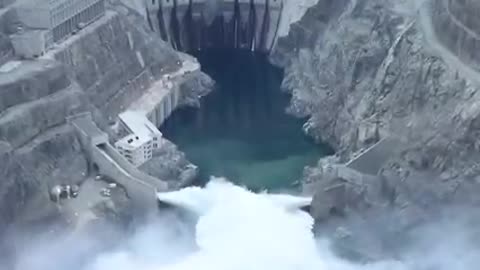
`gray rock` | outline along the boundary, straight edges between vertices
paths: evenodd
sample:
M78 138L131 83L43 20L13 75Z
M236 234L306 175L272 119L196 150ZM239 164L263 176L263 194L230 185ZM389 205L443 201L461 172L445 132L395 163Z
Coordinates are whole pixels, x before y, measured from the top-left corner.
M188 161L184 153L179 150L173 143L165 139L161 148L155 152L153 158L140 166L140 169L153 176L168 182L171 189L179 188L192 183L195 179L198 173L196 167Z
M195 72L188 75L185 79L180 85L181 91L183 95L181 98L181 105L185 105L189 106L198 107L200 106L200 98L208 94L213 90L215 86L215 82L206 74L202 72Z
M364 220L375 213L381 216L386 213L399 222L389 225L393 231L402 231L429 221L433 213L440 211L446 205L458 204L477 205L478 201L472 194L478 191L479 160L478 148L480 105L478 74L473 71L476 67L476 58L466 60L472 53L474 33L464 34L442 23L448 21L451 26L457 16L463 20L468 29L479 32L476 12L478 4L471 1L449 1L459 12L449 17L439 11L447 1L433 1L432 11L415 1L383 1L377 0L321 1L308 11L296 27L292 27L289 36L279 41L271 60L285 68L285 76L281 87L292 94L292 100L288 110L292 115L309 118L303 129L316 140L329 143L337 152L336 159L320 163L314 168L307 168L304 177L306 189L315 191L312 214L317 221L328 222L332 217L332 209L344 209L345 217L358 215ZM324 169L329 166L338 168L338 164L350 160L360 151L370 146L380 139L395 136L404 142L398 151L386 157L378 176L369 177L359 174L351 180L346 177L334 177ZM341 194L329 194L328 187L336 185Z
M4 34L0 32L0 66L2 65L13 58L13 47L11 43L9 38ZM1 19L0 22L1 24Z
M86 32L82 38L70 45L65 49L55 53L55 59L65 64L72 72L75 79L94 105L107 117L115 118L121 112L134 100L139 97L156 81L163 75L178 69L177 63L180 59L177 53L167 44L150 32L147 26L139 15L133 12L126 15L113 11L108 12L110 19L105 23L97 27L94 31Z

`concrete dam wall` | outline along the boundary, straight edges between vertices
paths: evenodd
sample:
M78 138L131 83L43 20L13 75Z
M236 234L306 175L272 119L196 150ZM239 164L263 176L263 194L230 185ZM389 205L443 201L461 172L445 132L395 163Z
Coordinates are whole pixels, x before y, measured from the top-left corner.
M236 48L249 49L253 51L270 52L276 41L283 8L283 0L164 0L147 1L148 19L151 28L161 36L163 40L170 42L174 48L183 51L200 50L204 48Z

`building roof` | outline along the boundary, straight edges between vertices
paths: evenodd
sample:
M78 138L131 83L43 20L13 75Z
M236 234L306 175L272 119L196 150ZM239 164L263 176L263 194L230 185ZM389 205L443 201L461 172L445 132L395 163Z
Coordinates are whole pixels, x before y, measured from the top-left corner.
M140 147L145 144L149 142L151 139L150 135L146 136L138 136L134 134L131 134L126 136L117 142L116 141L115 146L120 146L124 148L128 148L133 149Z
M119 117L120 119L130 131L132 133L140 137L147 137L156 135L157 136L161 136L162 134L154 124L149 121L147 117L143 114L135 111L127 111L120 114Z

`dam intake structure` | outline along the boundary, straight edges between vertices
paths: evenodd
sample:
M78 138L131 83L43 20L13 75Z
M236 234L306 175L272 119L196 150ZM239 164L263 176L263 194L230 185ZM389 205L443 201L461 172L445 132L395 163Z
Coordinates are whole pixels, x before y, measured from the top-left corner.
M208 48L227 49L247 49L253 51L269 53L275 45L284 5L282 0L152 0L147 2L147 17L152 30L158 33L162 39L168 42L176 49L182 51L195 51Z

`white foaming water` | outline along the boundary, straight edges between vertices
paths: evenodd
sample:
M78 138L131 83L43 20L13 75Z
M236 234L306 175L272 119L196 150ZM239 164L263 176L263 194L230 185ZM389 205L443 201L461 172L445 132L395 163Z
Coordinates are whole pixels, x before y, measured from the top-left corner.
M174 250L179 250L177 241L166 237L153 239L144 235L141 241L134 242L134 251L124 251L101 256L89 270L125 270L129 269L150 270L322 270L345 270L365 268L374 269L397 269L394 264L383 265L355 266L335 257L326 249L320 252L312 231L313 219L298 208L309 204L312 199L283 195L256 194L218 178L213 180L204 188L191 187L175 192L158 194L159 200L191 210L199 216L195 238L196 248L174 254ZM156 256L170 258L151 259ZM150 254L150 258L146 258L146 254Z
M314 264L316 269L322 269L320 262L315 260L316 254L314 237L311 231L313 220L309 215L299 210L298 207L308 205L312 199L304 198L296 198L292 196L275 196L264 194L257 195L237 186L218 179L209 183L205 189L195 188L189 188L176 192L164 194L159 194L159 198L163 201L190 209L200 215L196 230L196 241L200 251L190 255L179 264L171 265L161 269L220 269L224 270L257 269L310 269ZM272 266L275 262L279 263L273 268Z
M416 232L406 238L415 239L398 258L402 262L384 261L362 265L350 263L336 256L331 252L327 241L316 240L311 231L313 220L308 214L298 209L310 202L310 198L301 198L287 195L255 194L220 179L214 179L204 188L188 188L175 192L158 194L159 200L188 209L199 217L196 223L178 212L162 211L160 216L145 226L138 228L133 236L127 237L111 232L112 228L100 228L91 235L82 234L72 238L71 235L56 234L54 240L50 233L32 241L20 241L17 266L12 269L25 270L49 269L54 270L317 270L426 270L430 269L445 270L478 270L480 249L477 242L478 223L472 223L471 214L477 209L454 209L455 213L464 211L467 216L453 219L449 216L445 221L418 228ZM111 237L119 237L117 246L114 251L102 252L103 241ZM0 260L0 270L5 265ZM365 247L368 255L368 240ZM195 234L191 231L195 225Z

